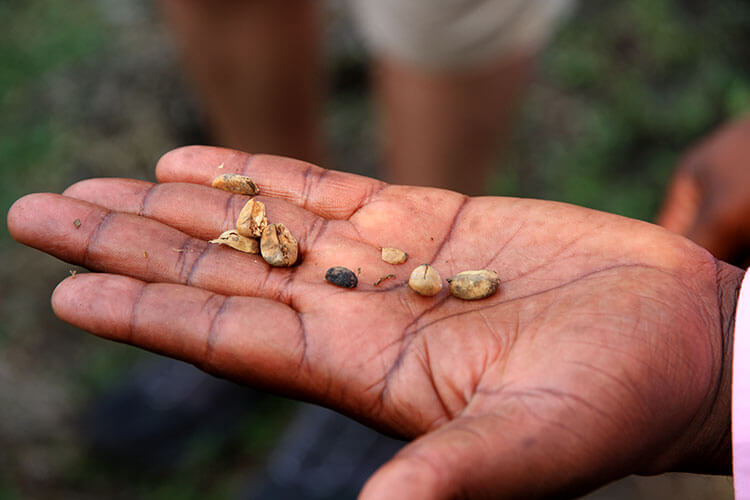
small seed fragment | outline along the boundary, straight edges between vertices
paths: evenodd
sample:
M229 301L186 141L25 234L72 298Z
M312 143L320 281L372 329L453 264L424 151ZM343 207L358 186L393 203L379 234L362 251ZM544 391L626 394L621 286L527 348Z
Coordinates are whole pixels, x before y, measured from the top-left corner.
M450 293L456 297L465 300L479 300L493 295L498 290L499 279L496 272L489 270L472 270L460 272L453 277L448 279Z
M381 250L381 256L382 260L390 264L396 265L405 263L408 258L408 254L402 250L396 248L384 247Z
M227 173L220 175L213 179L212 184L214 188L222 189L233 193L253 196L258 194L259 190L256 184L249 177L238 174Z
M264 228L268 225L264 204L251 198L245 205L239 214L236 226L239 234L248 237L260 237Z
M228 230L223 233L216 239L208 241L209 243L218 244L222 244L243 252L253 254L259 254L259 244L257 240L245 237L234 230Z
M298 245L297 241L283 223L276 223L266 226L262 233L260 241L260 251L262 256L267 263L276 267L287 267L291 266L297 261L298 253Z
M411 274L408 283L410 288L421 295L426 296L433 296L440 292L442 288L442 281L438 272L431 266L427 264L423 264L414 269Z
M325 278L328 282L334 285L345 288L352 288L356 287L358 283L358 279L355 273L346 267L340 266L330 267L326 272Z
M76 229L79 229L82 223L81 223L80 219L76 218L73 222L73 226L74 225Z
M378 286L385 281L392 278L396 278L396 274L389 274L379 278L376 282L373 283L373 286L377 287Z

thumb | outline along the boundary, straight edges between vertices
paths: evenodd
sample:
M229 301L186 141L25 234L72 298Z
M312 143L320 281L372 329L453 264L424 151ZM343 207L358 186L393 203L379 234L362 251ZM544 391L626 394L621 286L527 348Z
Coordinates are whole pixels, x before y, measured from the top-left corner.
M424 500L457 498L466 489L464 469L468 463L480 462L483 457L481 437L468 427L452 422L414 441L402 449L395 457L385 464L369 479L360 495L361 500L387 499L392 500Z
M542 429L529 430L527 426L496 417L461 418L419 438L405 447L370 478L360 494L360 500L436 500L462 498L539 498L554 494L577 494L587 492L600 484L590 482L599 464L581 462L574 445L565 433L535 432ZM597 478L603 484L612 477Z
M673 178L659 214L656 218L656 223L673 232L684 235L693 227L698 214L702 199L702 192L695 177L683 168Z
M732 256L732 250L737 244L741 234L739 230L741 225L738 221L744 220L743 213L732 209L732 205L726 199L707 196L693 173L683 167L675 176L669 188L662 208L656 219L656 223L671 231L686 237L708 250L717 258L726 260Z
M744 235L741 226L741 221L745 220L744 215L726 206L723 200L708 203L701 210L692 227L684 235L710 252L718 259L725 260L732 258Z

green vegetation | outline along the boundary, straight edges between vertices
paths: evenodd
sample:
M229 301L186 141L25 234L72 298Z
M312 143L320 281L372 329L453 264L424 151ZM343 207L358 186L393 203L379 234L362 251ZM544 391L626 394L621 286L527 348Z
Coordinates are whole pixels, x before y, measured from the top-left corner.
M686 148L723 122L750 110L750 73L744 63L748 60L750 5L738 0L732 0L715 5L669 0L638 0L630 2L581 2L578 11L544 53L537 78L521 114L521 121L504 170L509 178L497 180L496 192L555 199L647 220L654 216L670 173Z
M55 86L54 78L58 70L69 67L101 50L104 39L103 28L96 9L91 2L80 0L61 2L53 0L41 0L29 1L13 0L0 3L0 19L7 20L0 34L0 138L0 204L5 211L19 195L41 187L51 189L60 178L60 153L61 141L65 134L58 122L60 117L50 114L49 103L44 100L43 86ZM7 232L3 232L3 239L7 239Z

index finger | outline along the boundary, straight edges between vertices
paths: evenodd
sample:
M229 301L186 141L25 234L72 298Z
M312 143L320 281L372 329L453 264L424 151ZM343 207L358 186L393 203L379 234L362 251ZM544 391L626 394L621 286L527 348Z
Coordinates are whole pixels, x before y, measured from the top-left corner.
M166 153L159 161L156 168L156 175L159 182L182 182L209 185L216 176L228 173L237 173L251 177L263 195L284 199L327 219L348 219L360 208L374 199L388 185L380 181L357 175L324 169L303 161L268 155L255 155L222 148L202 146L187 146Z

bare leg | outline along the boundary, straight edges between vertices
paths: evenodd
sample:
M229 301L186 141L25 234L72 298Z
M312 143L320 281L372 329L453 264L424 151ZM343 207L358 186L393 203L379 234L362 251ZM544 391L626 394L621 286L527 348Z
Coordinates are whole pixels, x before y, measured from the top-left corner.
M322 100L321 61L318 48L319 28L317 5L314 0L161 0L165 17L175 36L184 62L197 88L215 140L218 144L247 151L279 154L316 162L322 161L322 144L319 127L319 108Z
M533 55L521 55L503 60L470 72L431 72L386 59L378 61L375 79L384 130L386 180L399 184L424 185L449 188L468 194L482 194L486 192L486 183L500 144L506 139L515 106L524 87L533 61Z

